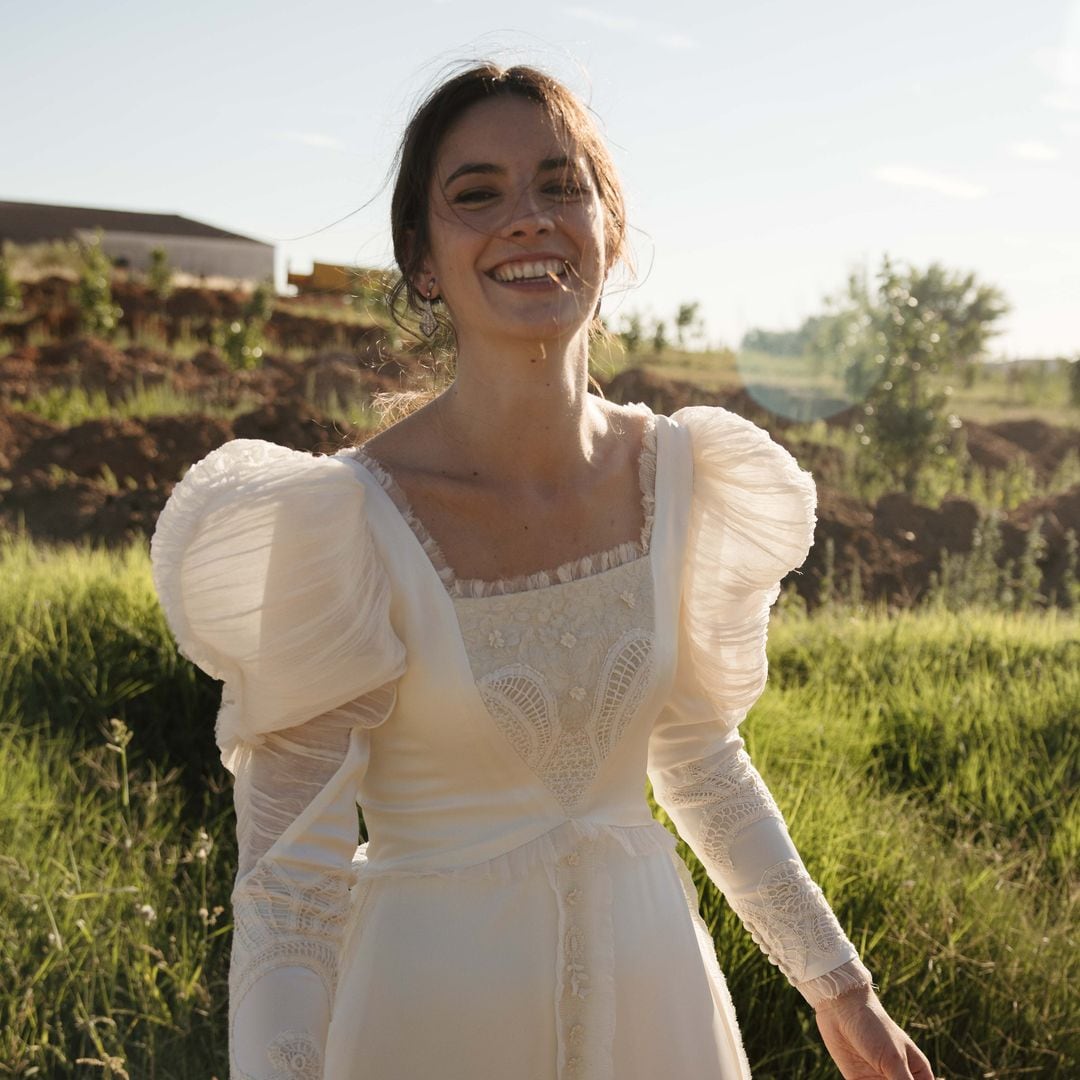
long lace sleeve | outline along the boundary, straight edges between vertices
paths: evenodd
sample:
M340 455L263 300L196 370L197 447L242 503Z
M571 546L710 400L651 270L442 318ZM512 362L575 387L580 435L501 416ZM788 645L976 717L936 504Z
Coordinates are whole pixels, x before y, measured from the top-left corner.
M367 768L370 729L388 720L396 701L397 683L406 668L405 648L390 624L391 588L365 516L364 491L344 461L294 451L260 440L233 440L193 465L174 489L158 520L151 543L152 579L181 654L224 684L214 732L224 765L234 775L239 861L232 897L234 929L229 982L230 1062L232 1080L322 1080L322 1061L349 908L352 860L358 841L357 793Z
M370 728L381 722L394 706L395 685L388 685L294 729L268 734L258 746L243 745L236 757L235 800L239 857L232 902L234 931L229 977L230 1068L232 1080L322 1080L325 1042L335 995L341 949L348 922L352 858L358 842L357 791L367 766Z
M804 561L814 538L816 495L812 479L764 430L720 408L690 407L672 416L691 430L695 468L675 679L668 703L659 716L649 742L649 774L656 799L760 947L814 1007L854 987L872 985L871 977L795 848L779 808L747 754L737 727L763 691L767 677L766 640L770 609L778 597L781 577Z
M656 798L761 949L813 1007L858 986L872 986L871 977L796 850L778 806L746 752L742 738L732 730L708 754L669 769L655 769L651 777Z

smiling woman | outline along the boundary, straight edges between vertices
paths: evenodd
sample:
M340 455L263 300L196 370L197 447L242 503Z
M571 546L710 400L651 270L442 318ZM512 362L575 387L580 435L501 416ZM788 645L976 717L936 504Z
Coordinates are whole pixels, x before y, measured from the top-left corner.
M406 130L399 153L398 176L391 208L394 253L402 272L397 288L415 309L446 295L431 285L431 267L424 264L434 244L431 228L456 221L478 232L498 233L506 218L531 206L521 198L535 196L537 207L588 214L591 226L599 223L602 235L596 239L605 263L590 280L597 300L608 271L627 255L624 196L611 157L585 107L560 83L536 69L483 65L463 73L436 89L417 111ZM568 265L561 284L572 278L585 286L582 268ZM543 254L517 237L519 258ZM553 252L552 258L569 263L562 252ZM511 141L499 141L499 125ZM503 160L489 160L495 147ZM525 129L516 125L524 117Z
M184 655L225 684L215 734L235 786L239 848L229 1006L233 1080L478 1080L732 1080L750 1075L733 1007L688 869L646 800L645 781L760 946L816 1011L821 1034L845 1076L931 1080L927 1060L882 1009L867 971L790 840L782 814L747 756L738 726L766 686L765 629L784 576L803 562L814 539L814 481L765 431L721 408L691 407L663 417L641 403L618 407L588 392L589 331L608 275L625 250L623 199L610 159L583 106L551 78L529 68L467 70L432 93L406 131L392 207L402 292L430 326L431 302L443 304L458 340L457 372L449 388L363 445L321 458L258 440L235 439L194 465L170 496L151 542L155 585ZM370 839L357 847L359 801Z

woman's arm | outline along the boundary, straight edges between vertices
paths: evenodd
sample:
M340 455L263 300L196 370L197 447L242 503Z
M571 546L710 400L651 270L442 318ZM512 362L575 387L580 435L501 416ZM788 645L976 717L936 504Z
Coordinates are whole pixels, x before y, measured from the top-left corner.
M229 980L230 1069L233 1080L306 1080L321 1078L326 1036L334 1001L341 948L350 910L351 865L358 841L357 790L366 770L369 745L368 725L384 715L393 699L392 685L292 729L268 734L258 746L243 746L237 756L235 790L239 863L232 899L234 930Z
M871 978L815 882L811 879L789 835L782 814L749 757L737 729L709 739L705 755L664 769L655 765L649 770L656 799L772 964L778 966L813 1007L856 987L871 987Z
M707 755L664 768L649 769L656 797L756 942L814 1008L823 1040L845 1079L933 1080L930 1065L912 1041L888 1016L874 992L871 977L796 850L777 804L748 756L736 728L719 740L709 739ZM683 757L690 744L682 742Z

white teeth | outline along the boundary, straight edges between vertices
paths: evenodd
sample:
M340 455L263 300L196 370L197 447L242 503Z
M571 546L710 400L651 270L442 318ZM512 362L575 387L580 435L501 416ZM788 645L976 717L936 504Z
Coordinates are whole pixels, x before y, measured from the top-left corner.
M514 280L543 278L553 274L560 275L566 270L566 263L562 260L554 260L550 259L536 262L520 262L505 264L499 267L492 274L497 280L506 282Z

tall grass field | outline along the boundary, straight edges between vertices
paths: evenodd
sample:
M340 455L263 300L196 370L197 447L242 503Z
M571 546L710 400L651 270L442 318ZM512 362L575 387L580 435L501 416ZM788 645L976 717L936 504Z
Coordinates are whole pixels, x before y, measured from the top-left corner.
M885 615L834 608L813 617L781 604L770 627L770 684L742 728L753 757L784 811L797 846L876 979L884 1004L947 1078L1080 1076L1076 897L1080 823L1080 619L1075 612L1007 615L974 609ZM0 546L0 1075L18 1077L129 1077L133 1080L225 1080L229 897L235 865L231 792L213 744L212 728L220 687L178 656L152 589L146 550L52 553L8 538ZM836 1078L807 1007L744 931L683 844L736 1006L755 1078Z

